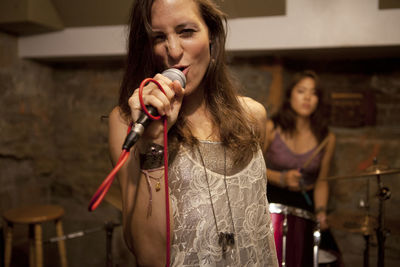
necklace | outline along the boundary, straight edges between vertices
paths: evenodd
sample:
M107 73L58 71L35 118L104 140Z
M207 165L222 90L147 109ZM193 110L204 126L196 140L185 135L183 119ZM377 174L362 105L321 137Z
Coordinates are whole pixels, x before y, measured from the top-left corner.
M233 232L220 232L218 226L213 203L212 198L207 171L205 165L204 160L200 151L199 146L197 146L197 150L201 160L204 170L210 201L213 215L217 233L218 233L218 244L222 247L222 251L224 255L228 248L228 247L232 248L235 243L234 234L235 230L234 225L232 213L229 196L227 188L226 177L226 149L224 146L224 180L225 190L227 198L229 211L231 219L232 224Z

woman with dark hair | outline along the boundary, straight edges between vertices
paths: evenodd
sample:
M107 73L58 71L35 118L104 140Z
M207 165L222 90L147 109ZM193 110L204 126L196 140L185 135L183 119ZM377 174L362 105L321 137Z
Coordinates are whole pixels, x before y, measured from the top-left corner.
M125 136L131 124L137 120L142 109L139 99L139 85L144 78L153 77L164 89L165 95L157 87L155 83L149 83L143 89L143 103L155 107L160 115L167 118L168 139L168 188L164 187L163 144L163 122L153 120L136 144L132 147L133 153L118 174L122 196L124 234L128 246L135 255L139 266L165 266L170 248L170 265L176 266L277 266L276 255L267 201L265 197L266 179L265 164L262 151L265 141L266 112L262 105L249 98L239 96L225 64L225 16L211 0L135 0L131 15L127 64L120 92L119 105L110 113L109 136L110 151L114 164L117 162ZM168 68L181 69L187 80L185 88L177 81L173 81L159 73ZM169 204L171 208L169 214L164 211ZM166 224L170 226L170 233L165 229ZM172 241L167 243L169 233Z
M265 156L268 169L268 177L267 196L271 207L277 207L281 210L287 209L296 215L300 217L305 214L311 214L305 219L310 220L315 216L323 235L321 247L325 247L325 238L328 227L326 210L329 196L329 186L326 180L320 179L328 176L330 166L335 146L335 135L328 130L323 94L318 77L315 72L308 70L295 75L293 80L285 92L283 103L278 111L267 123L267 139ZM282 262L282 249L286 249L286 262L288 266L313 266L313 224L305 226L298 226L305 222L301 219L289 221L288 238L286 248L281 247L281 241L276 239L279 262ZM279 231L282 223L282 217L272 215L275 231ZM331 235L328 243L333 243L333 250L339 251ZM275 232L275 237L282 238Z

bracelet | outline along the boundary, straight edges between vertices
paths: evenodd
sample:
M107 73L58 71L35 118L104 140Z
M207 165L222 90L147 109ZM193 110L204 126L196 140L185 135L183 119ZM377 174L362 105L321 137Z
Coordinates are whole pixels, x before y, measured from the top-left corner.
M287 172L288 171L281 171L280 176L280 183L281 187L284 187L282 188L286 187L285 176Z
M155 169L163 166L164 164L164 147L160 145L153 143L152 143L147 148L145 153L141 153L139 156L140 162L140 167L142 170L146 170Z
M322 212L326 212L326 210L327 210L325 206L321 206L315 209L315 214L317 214Z

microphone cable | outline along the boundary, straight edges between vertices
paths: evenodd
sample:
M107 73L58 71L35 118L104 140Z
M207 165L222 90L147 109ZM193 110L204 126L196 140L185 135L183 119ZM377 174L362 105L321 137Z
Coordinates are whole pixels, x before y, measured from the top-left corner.
M164 138L164 173L165 195L166 228L166 266L169 266L170 260L170 242L171 238L170 233L170 213L169 198L168 175L168 138L167 117L163 116L163 124L164 128L163 132ZM88 210L93 211L97 208L107 193L114 179L116 174L126 162L129 156L130 152L130 147L134 144L130 144L127 148L124 144L124 147L121 153L117 163L113 169L105 179L92 197L89 204ZM157 86L165 95L165 92L159 82L152 78L145 78L141 83L139 87L139 98L141 105L142 110L153 120L160 120L162 117L158 115L159 116L153 116L147 109L144 103L142 94L144 86L151 82L157 85ZM130 133L131 125L127 132Z

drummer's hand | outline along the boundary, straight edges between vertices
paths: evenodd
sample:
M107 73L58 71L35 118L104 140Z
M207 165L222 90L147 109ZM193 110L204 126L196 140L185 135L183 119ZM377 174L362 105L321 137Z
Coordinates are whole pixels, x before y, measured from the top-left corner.
M156 108L160 116L166 115L168 119L168 130L175 123L181 106L184 94L184 90L178 81L173 82L169 79L161 74L156 74L153 79L159 82L165 92L165 94L153 83L147 84L143 89L143 100L145 105L150 105ZM154 121L146 129L141 139L145 139L149 142L156 142L162 144L163 134L163 128L162 120ZM131 111L132 120L136 122L141 112L141 107L139 99L139 91L137 88L128 101Z
M328 222L327 221L327 217L325 212L320 212L316 214L316 218L320 225L320 229L323 230L325 230L329 228Z
M285 183L289 190L294 191L300 191L300 184L299 182L302 176L299 170L293 169L294 170L289 170L285 175Z

